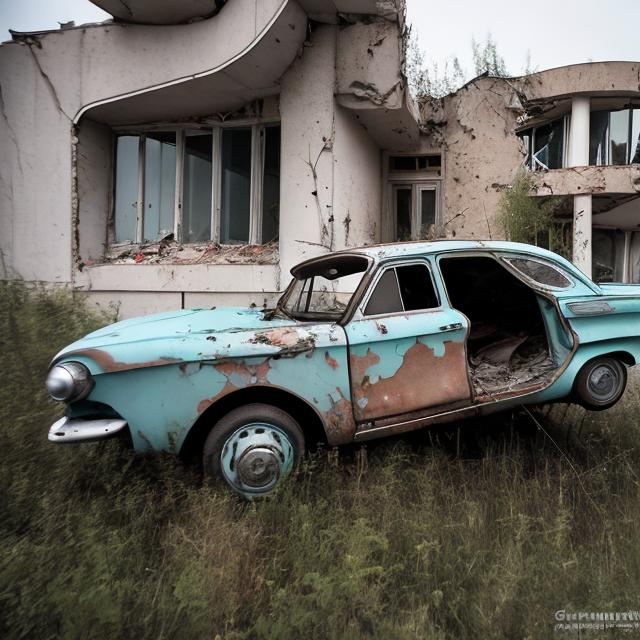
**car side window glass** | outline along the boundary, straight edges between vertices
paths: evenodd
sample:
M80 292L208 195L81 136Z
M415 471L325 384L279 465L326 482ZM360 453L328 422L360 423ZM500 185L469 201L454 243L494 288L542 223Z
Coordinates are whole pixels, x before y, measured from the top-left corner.
M399 312L403 312L403 307L396 275L396 270L392 268L385 271L378 281L372 294L368 301L364 311L365 316Z
M508 260L511 265L521 273L529 278L542 285L559 288L567 288L573 285L572 281L558 269L539 261L523 258L510 258Z
M428 267L423 264L415 264L398 267L396 268L400 291L405 311L412 311L435 308L439 306L439 302Z

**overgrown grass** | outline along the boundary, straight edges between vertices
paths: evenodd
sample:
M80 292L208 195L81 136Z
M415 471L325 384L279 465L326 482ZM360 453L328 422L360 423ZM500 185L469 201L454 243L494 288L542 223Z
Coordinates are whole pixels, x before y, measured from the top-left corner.
M463 424L355 449L319 452L307 460L300 474L272 499L249 505L204 486L197 472L168 457L135 457L114 441L70 447L48 445L45 432L60 410L42 392L47 362L57 349L101 322L63 293L28 292L22 284L1 286L0 336L4 369L0 393L0 531L3 539L0 572L0 636L7 638L358 638L552 638L555 610L622 611L640 609L639 440L640 392L636 381L622 405L603 415L556 407L542 425L563 452L526 416Z

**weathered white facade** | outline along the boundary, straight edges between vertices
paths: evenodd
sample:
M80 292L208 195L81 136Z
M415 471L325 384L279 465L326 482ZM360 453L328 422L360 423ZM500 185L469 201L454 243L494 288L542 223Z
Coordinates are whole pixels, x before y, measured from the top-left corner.
M122 316L185 306L270 302L287 283L289 268L300 260L331 249L374 242L380 239L381 179L381 145L402 137L418 140L418 128L402 76L403 16L393 3L370 0L230 0L225 3L200 3L203 19L190 22L194 3L130 2L131 15L120 15L120 3L95 2L124 20L42 33L18 34L0 48L0 81L2 109L0 176L2 180L0 241L5 270L26 279L70 285L99 303L117 302Z
M0 247L5 275L70 287L98 304L117 303L122 317L174 308L231 304L269 304L288 282L290 268L298 261L334 249L391 240L427 237L500 237L494 218L500 194L524 163L535 172L538 196L564 195L572 199L576 262L589 273L594 244L600 263L603 243L612 242L608 258L617 279L636 280L634 257L640 254L640 166L631 149L640 134L639 63L596 63L550 70L522 78L478 78L452 95L416 105L408 94L404 72L404 20L401 0L162 0L93 0L114 16L114 21L37 33L13 33L13 41L0 46ZM622 110L627 114L626 148L621 151L621 130Z

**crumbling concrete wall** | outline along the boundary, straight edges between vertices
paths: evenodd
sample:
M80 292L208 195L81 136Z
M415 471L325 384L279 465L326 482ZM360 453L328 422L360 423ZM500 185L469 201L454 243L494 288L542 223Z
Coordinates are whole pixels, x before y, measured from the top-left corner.
M3 46L0 62L0 104L2 119L0 123L0 181L1 185L0 216L1 220L0 247L4 264L10 275L18 275L25 279L54 283L70 282L72 259L72 225L71 221L72 201L72 123L60 103L56 90L27 45L8 44Z
M425 136L419 152L441 152L443 157L443 234L448 238L499 239L501 234L495 219L501 192L514 178L524 159L524 149L516 133L517 120L521 111L512 107L514 91L504 79L481 77L469 83L455 93L442 99L428 99L421 102L421 120Z
M380 242L380 218L382 193L381 166L381 151L350 111L336 104L335 109L335 121L336 139L334 147L334 195L336 217L335 224L335 243L337 248L345 248Z
M511 183L525 160L525 147L515 132L529 124L538 124L570 113L572 95L589 96L593 100L621 97L635 99L640 98L640 63L608 62L583 64L557 68L518 78L478 77L452 94L440 99L423 98L420 107L423 136L417 152L441 152L443 156L444 193L443 200L444 221L443 236L463 238L500 238L502 233L495 219L501 191ZM537 188L533 195L578 195L607 193L630 194L640 192L640 171L637 165L572 167L531 173Z
M285 230L291 242L281 242L280 250L282 287L290 280L289 270L300 261L320 254L335 246L334 191L334 107L336 27L332 25L321 25L314 30L311 41L302 54L282 78L280 100L281 124L281 173L280 218L281 238Z

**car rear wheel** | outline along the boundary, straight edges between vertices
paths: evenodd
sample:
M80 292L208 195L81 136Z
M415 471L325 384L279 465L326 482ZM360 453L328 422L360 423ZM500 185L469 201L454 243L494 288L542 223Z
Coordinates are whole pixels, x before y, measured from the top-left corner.
M297 422L287 413L278 408L264 404L250 404L233 410L218 421L206 439L203 452L203 462L205 473L209 478L221 480L236 493L250 500L267 495L273 491L280 481L287 477L296 466L304 453L305 447L304 436Z
M604 410L616 404L623 394L627 384L627 373L626 366L616 358L610 357L600 357L592 360L584 365L577 375L574 389L578 400L585 408L592 410Z

